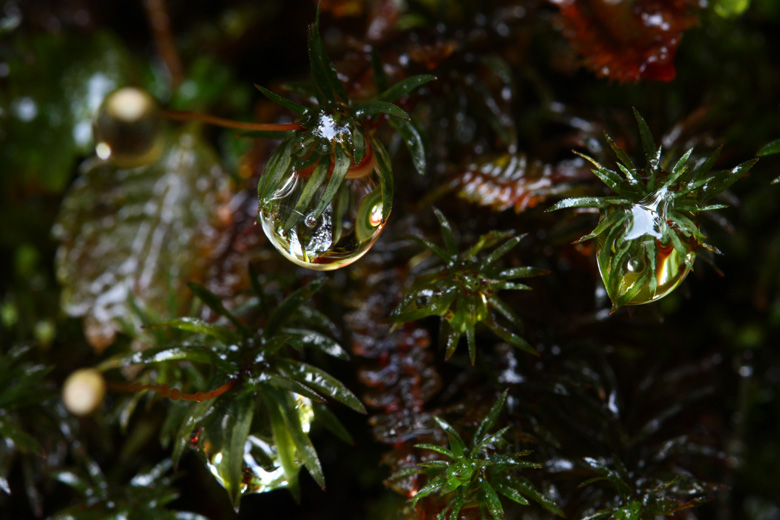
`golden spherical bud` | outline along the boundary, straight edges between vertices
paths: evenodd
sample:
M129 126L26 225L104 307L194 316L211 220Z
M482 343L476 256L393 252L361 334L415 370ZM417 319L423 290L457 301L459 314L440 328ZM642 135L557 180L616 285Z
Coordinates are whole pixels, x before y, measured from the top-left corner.
M67 409L75 415L82 416L91 414L101 405L105 397L106 385L105 381L101 373L97 370L89 368L76 370L66 380L63 386L62 397L64 403Z

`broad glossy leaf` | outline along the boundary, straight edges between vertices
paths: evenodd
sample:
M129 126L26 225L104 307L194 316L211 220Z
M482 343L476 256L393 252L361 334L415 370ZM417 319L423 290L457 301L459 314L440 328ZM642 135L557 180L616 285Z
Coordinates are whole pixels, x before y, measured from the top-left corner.
M57 254L57 275L63 286L62 300L64 309L70 316L85 316L85 334L94 348L101 350L112 342L118 329L115 319L132 315L127 300L132 293L139 306L150 309L159 316L167 314L170 294L183 294L184 281L202 276L208 263L209 236L216 236L208 223L214 218L218 203L227 198L226 183L214 153L195 133L185 129L169 136L165 152L157 162L145 167L123 170L93 161L86 163L79 177L64 200L52 234L61 242ZM182 312L188 303L187 298L179 298Z

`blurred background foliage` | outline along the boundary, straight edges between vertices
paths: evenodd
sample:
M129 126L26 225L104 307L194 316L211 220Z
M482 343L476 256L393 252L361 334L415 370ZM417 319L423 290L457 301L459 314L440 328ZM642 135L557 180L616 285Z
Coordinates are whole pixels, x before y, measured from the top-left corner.
M396 193L393 215L383 235L364 260L325 277L293 266L274 252L256 226L256 184L274 142L236 138L235 131L167 122L164 132L171 160L138 171L94 163L91 121L105 94L124 84L148 89L166 109L202 111L237 120L288 123L291 116L256 93L253 82L275 90L309 79L305 33L317 10L313 0L152 0L121 2L86 0L5 0L0 7L0 518L106 518L129 512L131 518L229 518L235 514L229 497L196 454L187 452L173 472L170 447L161 443L184 408L155 394L111 391L95 414L76 418L63 407L59 390L71 372L181 338L143 325L185 316L234 327L188 291L185 282L196 281L249 327L260 327L254 304L273 306L309 281L328 279L309 304L317 312L295 317L325 327L352 356L348 363L316 355L306 359L336 377L367 404L368 417L334 406L330 412L355 442L349 447L314 420L310 433L328 487L324 493L310 476L301 476L301 503L283 490L243 497L238 518L360 519L429 518L438 512L434 503L412 510L405 499L425 484L413 470L403 479L386 479L431 458L417 444L449 445L434 416L470 434L506 388L501 448L541 466L522 475L570 517L780 520L780 351L780 187L769 185L780 173L778 156L766 156L720 200L732 207L700 219L704 234L725 253L711 266L701 261L681 287L660 302L611 313L590 245L570 243L593 228L596 217L544 212L559 196L606 193L572 147L612 165L604 130L635 158L642 154L630 108L643 113L659 145L678 156L693 145L700 157L724 145L717 168L734 167L780 136L780 3L773 0L648 1L544 0L322 0L322 37L350 95L367 98L375 89L371 56L379 56L389 80L430 72L440 79L400 104L420 121L428 148L428 173L419 176L401 141L380 129L394 163ZM490 231L528 233L501 261L504 268L531 266L551 273L525 280L533 291L503 291L501 297L518 317L519 334L539 355L517 350L483 326L468 329L479 353L473 366L465 347L445 353L447 331L437 311L409 324L391 326L389 317L415 287L430 260L409 234L440 243L442 231L430 205L438 206L455 231L445 239L464 252ZM207 391L209 374L186 362L155 371L124 370L120 378ZM525 507L504 500L505 518L551 518L553 514L534 503Z

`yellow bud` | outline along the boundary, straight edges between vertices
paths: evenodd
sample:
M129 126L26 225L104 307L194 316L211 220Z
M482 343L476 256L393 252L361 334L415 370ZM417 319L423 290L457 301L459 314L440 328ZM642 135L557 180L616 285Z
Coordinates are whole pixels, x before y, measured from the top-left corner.
M103 402L105 395L106 386L105 381L102 375L98 370L91 369L81 369L74 372L67 378L63 386L62 398L65 405L68 410L75 415L82 416L93 413Z

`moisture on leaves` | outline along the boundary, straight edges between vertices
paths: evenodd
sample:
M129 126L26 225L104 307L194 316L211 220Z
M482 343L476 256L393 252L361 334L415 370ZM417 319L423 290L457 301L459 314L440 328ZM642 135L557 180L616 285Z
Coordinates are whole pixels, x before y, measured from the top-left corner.
M564 199L553 206L550 211L569 208L596 208L602 217L596 228L577 242L597 238L599 269L614 310L625 305L643 304L660 299L674 290L691 271L698 247L718 251L704 242L705 237L699 226L698 217L701 212L724 208L724 204L707 204L748 172L756 160L747 161L730 170L712 171L718 152L698 161L691 160L692 149L683 154L675 164L671 164L672 156L662 157L661 147L656 147L647 124L635 110L646 163L638 165L607 135L607 140L618 158L619 171L606 168L591 157L580 155L596 167L592 172L612 190L613 195L605 197L585 197Z
M119 327L114 319L132 316L128 300L132 294L137 304L160 315L167 313L170 295L180 293L185 279L199 279L205 268L213 220L222 197L226 198L225 179L215 155L204 141L188 128L167 137L168 142L161 158L150 165L131 169L121 169L97 160L87 161L81 174L64 199L53 233L60 242L57 258L57 275L64 287L62 296L63 308L70 316L85 316L85 334L95 349L102 350L112 342Z
M500 290L530 290L529 286L519 283L514 280L544 274L543 270L531 267L502 268L497 261L519 243L522 237L510 232L493 232L482 236L476 244L464 252L458 251L455 237L451 225L440 211L435 210L443 235L444 249L424 239L416 239L444 263L418 275L410 290L390 317L391 321L398 323L414 321L429 316L441 316L449 329L446 333L446 359L453 355L462 335L466 334L470 359L473 365L476 355L475 324L482 322L503 340L530 353L536 353L533 347L519 335L500 323L497 317L502 316L514 329L522 329L521 318L497 295ZM497 246L491 253L479 256L484 250Z
M435 417L436 424L446 433L449 443L449 449L433 444L417 444L417 448L431 451L446 458L425 461L414 468L397 473L390 479L398 479L418 473L428 476L427 483L412 495L411 506L415 507L422 500L432 501L438 505L437 519L458 519L462 510L478 508L482 519L503 519L504 511L500 495L522 505L529 505L529 497L557 516L565 516L556 504L533 487L527 479L518 474L518 469L541 468L539 464L521 460L529 451L511 454L511 448L503 438L510 428L505 427L497 431L493 431L507 396L506 390L478 426L471 441L468 445L458 431L441 418Z
M419 169L425 170L425 154L418 131L411 122L411 117L393 102L434 78L428 75L410 77L385 90L375 100L357 103L349 98L331 62L325 53L317 20L309 32L309 55L313 83L307 90L317 101L317 107L305 107L258 86L263 94L300 116L296 128L287 132L253 132L248 135L284 138L269 160L258 185L259 219L270 242L287 258L298 265L317 270L334 270L353 263L368 251L380 234L391 212L393 193L393 177L390 158L381 141L374 136L379 120L386 117L394 118L393 124L403 136L416 135L418 139L405 139Z
M323 370L299 359L305 348L345 360L348 355L337 342L316 329L332 330L333 324L319 313L302 305L323 285L321 278L299 289L271 307L256 283L255 309L263 318L261 327L249 327L237 314L226 309L219 298L200 285L190 283L191 290L224 322L210 323L197 318L181 318L153 324L154 331L164 328L195 334L189 341L173 341L160 337L160 345L140 352L120 354L101 364L103 370L133 365L143 365L141 380L151 380L155 383L130 385L114 384L118 389L138 390L149 389L171 398L195 402L172 412L167 430L174 446L173 459L177 463L187 446L192 446L202 454L209 469L225 488L236 508L242 495L285 487L298 497L298 474L303 465L323 489L326 483L320 462L308 434L313 417L344 439L345 429L323 405L327 401L337 401L361 413L366 413L362 403L345 385ZM198 380L209 382L212 391L187 394L168 386L181 385L164 366L189 363L202 368L207 372L199 371Z

